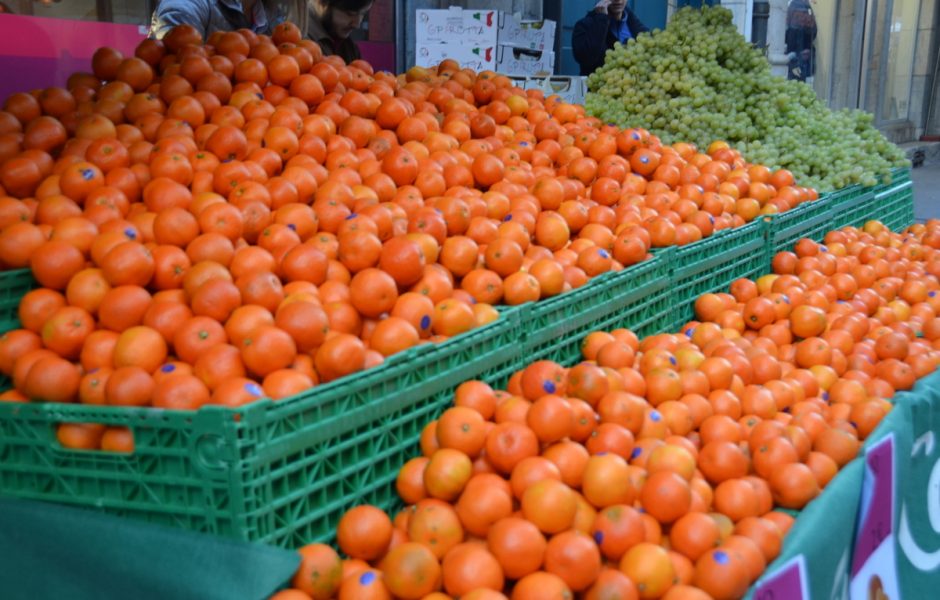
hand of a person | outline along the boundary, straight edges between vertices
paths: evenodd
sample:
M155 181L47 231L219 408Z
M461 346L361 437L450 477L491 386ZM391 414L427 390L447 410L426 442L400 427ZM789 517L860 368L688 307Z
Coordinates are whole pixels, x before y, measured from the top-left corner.
M608 8L611 3L611 0L598 0L594 8L594 11L602 14L606 14L608 12Z

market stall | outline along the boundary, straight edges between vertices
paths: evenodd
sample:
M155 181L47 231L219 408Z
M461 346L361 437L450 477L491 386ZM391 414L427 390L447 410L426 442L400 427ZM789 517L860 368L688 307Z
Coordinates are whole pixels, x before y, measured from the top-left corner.
M861 597L877 583L888 597L925 595L936 578L933 456L940 339L940 227L914 223L911 173L898 151L860 114L833 114L800 82L780 82L734 28L726 10L680 11L669 28L617 47L587 83L585 104L567 101L536 71L510 78L499 65L553 60L548 23L531 26L488 11L426 11L418 37L428 59L399 76L327 55L288 21L263 34L174 28L165 38L91 52L89 71L6 97L0 113L0 527L4 580L12 582L12 597L439 598L593 598L609 592L625 598ZM457 30L474 39L451 51Z

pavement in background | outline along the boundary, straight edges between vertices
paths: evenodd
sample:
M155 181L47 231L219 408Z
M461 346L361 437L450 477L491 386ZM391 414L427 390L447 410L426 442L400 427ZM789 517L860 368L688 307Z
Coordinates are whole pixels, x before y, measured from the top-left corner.
M932 218L940 218L940 164L926 164L926 165L912 169L911 174L914 191L914 206L915 218L919 223Z

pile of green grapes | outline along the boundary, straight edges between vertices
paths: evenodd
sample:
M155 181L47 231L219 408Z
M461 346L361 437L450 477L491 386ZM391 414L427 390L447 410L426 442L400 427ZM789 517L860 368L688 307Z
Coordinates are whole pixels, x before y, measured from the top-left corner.
M733 26L731 12L721 7L697 9L687 8L677 12L665 30L646 34L608 51L605 64L588 78L589 91L585 104L588 113L621 127L645 127L668 143L687 141L704 148L713 140L723 140L739 149L749 161L792 171L799 183L830 191L856 183L870 186L888 178L891 167L908 165L903 152L872 126L872 115L862 111L830 110L807 84L774 76L764 55L745 40Z

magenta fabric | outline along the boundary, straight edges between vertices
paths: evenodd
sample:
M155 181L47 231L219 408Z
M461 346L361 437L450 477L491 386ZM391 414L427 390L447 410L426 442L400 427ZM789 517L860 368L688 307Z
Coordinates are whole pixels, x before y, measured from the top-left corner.
M100 46L109 46L117 49L129 56L133 55L135 47L147 34L137 26L131 25L10 15L0 15L0 99L4 100L12 93L53 86L64 86L69 75L77 71L91 72L91 56Z

